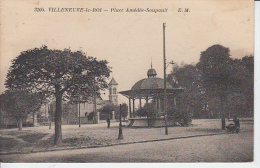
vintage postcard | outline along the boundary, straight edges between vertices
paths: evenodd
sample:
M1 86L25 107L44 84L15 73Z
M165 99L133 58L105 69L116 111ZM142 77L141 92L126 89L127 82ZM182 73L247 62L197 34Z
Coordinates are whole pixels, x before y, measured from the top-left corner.
M255 165L254 144L259 143L254 140L254 30L255 4L253 0L143 0L139 1L125 0L98 1L86 0L1 0L1 26L0 83L1 99L0 162L5 163L151 163L225 163Z

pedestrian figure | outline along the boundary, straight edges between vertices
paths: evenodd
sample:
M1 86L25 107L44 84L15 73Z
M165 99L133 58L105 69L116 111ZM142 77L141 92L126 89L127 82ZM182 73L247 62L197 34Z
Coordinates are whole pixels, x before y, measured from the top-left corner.
M107 128L110 128L110 115L108 114L106 119L107 123Z
M236 129L237 134L238 133L240 128L239 117L238 119L237 114L236 116L235 114L233 119Z

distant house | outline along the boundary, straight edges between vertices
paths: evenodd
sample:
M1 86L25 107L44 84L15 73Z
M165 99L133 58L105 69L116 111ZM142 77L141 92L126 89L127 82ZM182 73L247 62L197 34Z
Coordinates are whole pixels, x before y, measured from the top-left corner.
M109 99L107 100L102 100L101 98L97 98L96 101L96 109L97 111L106 105L118 105L118 94L117 89L118 83L114 80L116 79L112 78L108 85L109 87ZM95 102L93 98L88 101L89 102L80 103L80 117L82 117L82 123L84 123L84 117L87 119L93 121L90 119L92 119L91 115L93 114L95 106ZM77 107L77 111L79 112L79 107ZM102 116L101 118L103 118Z
M0 109L0 128L17 128L18 126L18 120L13 116L5 112L4 110ZM32 126L34 126L36 122L34 123L33 117L33 113L31 113L26 116L28 117L23 120L23 127Z
M86 102L83 102L79 104L77 103L70 102L66 102L62 104L62 124L78 124L79 122L79 116L80 114L82 124L91 123L93 123L93 114L95 107L95 102L93 97ZM118 83L114 80L116 79L112 78L108 85L109 85L109 93L108 100L102 100L102 98L96 98L96 109L97 111L106 105L118 105L118 98L117 89ZM49 104L47 110L52 112L54 114L55 108L55 102L51 102L53 103ZM42 114L47 117L48 117L48 114ZM104 120L104 116L100 118ZM54 115L53 116L52 114L52 119L54 116Z
M90 100L86 102L78 104L71 102L64 102L62 105L62 124L78 124L79 122L79 113L80 111L81 123L83 124L88 123L92 123L93 121L93 115L95 104L94 98L90 98ZM114 80L116 79L112 78L109 84L109 93L108 100L102 100L102 98L96 98L96 109L97 111L106 105L112 104L117 105L118 105L118 94L117 89L118 83ZM38 124L42 124L46 123L50 121L54 122L55 102L50 103L42 105L41 109L37 112L38 116ZM7 114L2 110L0 112L0 123L1 128L10 128L17 127L17 123L16 119L11 116ZM37 115L34 116L35 118L35 122L33 121L33 114L28 114L27 118L23 120L23 125L26 126L35 126L37 125L36 120L37 122ZM102 120L105 117L101 117Z

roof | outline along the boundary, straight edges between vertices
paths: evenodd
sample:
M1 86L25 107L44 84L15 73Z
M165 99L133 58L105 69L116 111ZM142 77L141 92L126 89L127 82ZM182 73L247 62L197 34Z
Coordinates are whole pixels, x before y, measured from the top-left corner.
M118 85L118 83L114 80L116 79L112 78L109 84L110 85Z
M144 79L143 79L135 83L133 87L132 86L131 90L148 89L163 89L164 87L164 80L161 78L146 78ZM166 84L166 89L172 89L172 87L167 81Z
M124 91L118 92L121 94L129 98L135 99L138 98L145 98L162 97L164 94L164 80L161 78L157 78L156 75L157 75L155 70L154 70L151 65L151 69L148 70L147 74L148 78L142 79L135 83L131 89L131 90ZM180 87L178 88L173 88L170 83L166 82L166 89L167 95L176 95L184 91L184 89Z
M164 92L164 80L161 78L145 78L135 83L131 90L124 91L118 92L121 94L129 98L146 98L159 97L163 96ZM184 91L184 89L182 88L173 88L167 81L166 84L167 95L176 95Z
M162 97L164 94L164 89L142 89L138 90L130 90L118 92L121 94L127 97L128 98L145 98ZM184 89L182 88L174 88L170 89L165 89L167 90L167 94L168 96L171 95L176 95L184 91Z

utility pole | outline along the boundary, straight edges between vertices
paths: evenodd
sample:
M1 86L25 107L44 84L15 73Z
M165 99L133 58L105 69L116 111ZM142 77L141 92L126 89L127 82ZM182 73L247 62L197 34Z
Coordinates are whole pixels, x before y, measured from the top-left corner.
M122 112L121 103L120 106L120 111L119 122L120 120L119 127L119 134L118 139L123 139L122 126L121 117L122 119Z
M165 45L165 23L163 23L163 56L164 72L164 111L165 127L165 135L168 135L167 117L167 97L166 82L166 60Z

